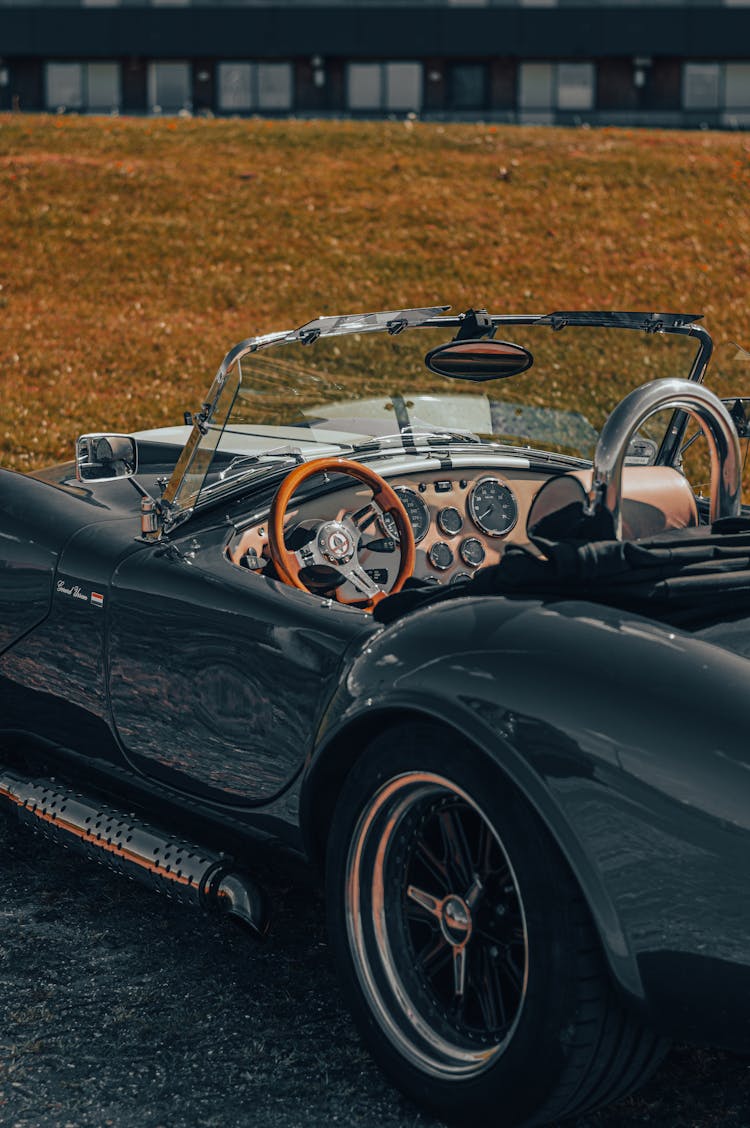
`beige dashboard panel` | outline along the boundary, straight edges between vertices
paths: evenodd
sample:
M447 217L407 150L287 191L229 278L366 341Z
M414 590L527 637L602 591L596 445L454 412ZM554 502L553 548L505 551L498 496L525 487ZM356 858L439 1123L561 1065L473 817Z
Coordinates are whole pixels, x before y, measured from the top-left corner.
M391 487L407 487L420 497L429 512L429 530L416 547L415 577L448 582L459 573L472 574L476 570L461 560L460 547L463 540L470 537L480 541L485 554L480 566L497 564L508 544L529 545L526 530L528 513L537 491L552 475L544 471L486 466L479 468L417 471L387 477ZM633 539L699 523L696 504L688 482L678 471L668 467L626 467L623 472L623 519L625 536ZM478 528L469 513L468 498L476 483L492 477L512 491L518 511L515 523L505 535L492 536ZM354 483L347 487L289 508L287 515L287 529L302 521L314 523L338 519L361 510L371 496L367 487ZM237 565L249 551L264 562L268 560L267 521L263 521L241 532L229 546L229 556ZM388 572L388 583L392 583L397 569L398 556L368 551L365 542L359 558L364 567ZM453 536L440 531L437 514L448 505L458 509L463 518L463 528ZM445 569L436 568L430 560L430 551L439 540L448 545L453 560ZM375 518L366 530L372 540L382 539L386 532ZM588 490L590 485L591 471L579 470L572 473Z

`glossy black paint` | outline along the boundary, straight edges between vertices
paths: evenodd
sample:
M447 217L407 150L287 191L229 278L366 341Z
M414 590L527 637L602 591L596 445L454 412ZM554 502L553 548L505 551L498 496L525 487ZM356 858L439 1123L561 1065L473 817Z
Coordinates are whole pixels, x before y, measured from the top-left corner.
M0 529L0 560L19 583L0 590L13 638L0 658L0 711L3 745L15 744L18 734L72 748L78 755L60 760L61 770L108 780L111 792L179 811L215 836L257 831L294 844L301 829L309 854L318 855L343 776L374 734L408 716L427 717L455 732L457 757L468 741L511 777L540 812L585 892L618 985L656 1027L682 1036L750 1049L750 907L746 893L750 848L750 764L745 735L750 666L744 655L749 631L739 623L694 635L592 604L468 597L422 610L383 629L366 616L232 566L223 550L248 498L194 518L162 544L139 541L138 494L125 480L96 487L62 486L68 470L34 478L4 474ZM87 600L69 594L77 585Z
M634 616L586 603L547 604L526 600L466 599L420 611L384 630L353 663L328 711L302 817L312 841L312 809L324 799L317 782L330 786L325 757L335 757L339 734L361 724L371 733L411 712L457 730L457 757L467 741L486 752L516 782L543 817L583 887L619 986L646 1011L650 1023L672 1034L732 1045L750 1046L750 1015L744 1001L750 984L750 915L746 898L750 840L750 757L746 737L746 703L750 689L750 663L697 637ZM721 990L706 990L719 967ZM695 983L683 980L680 969L690 964Z
M0 706L6 731L28 731L30 719L35 737L66 744L107 760L120 758L110 730L104 670L105 617L101 608L90 603L91 590L106 590L113 559L138 547L134 537L137 527L134 506L135 492L128 482L108 483L106 489L83 488L74 483L67 486L1 471L3 547L11 536L17 573L36 576L38 590L47 592L35 605L36 629L21 635L0 657ZM55 478L69 477L73 467L60 468ZM3 586L1 598L6 612L10 601Z
M324 601L233 565L226 557L227 528L192 531L168 545L154 545L123 561L114 573L110 601L109 680L113 717L123 748L133 765L186 790L241 803L267 801L286 787L303 766L325 697L332 692L342 655L351 638L372 627L369 619L358 611Z
M42 621L48 612L52 597L52 589L57 556L54 543L50 543L40 536L29 516L32 511L29 500L34 491L33 486L22 492L12 493L13 503L8 510L0 532L0 653L35 625ZM14 482L11 475L3 474L0 478L0 489ZM11 483L2 480L11 477Z
M0 527L0 652L45 618L50 608L56 567L62 547L73 534L88 523L116 515L88 490L52 488L33 477L0 470L0 497L2 501L2 517Z

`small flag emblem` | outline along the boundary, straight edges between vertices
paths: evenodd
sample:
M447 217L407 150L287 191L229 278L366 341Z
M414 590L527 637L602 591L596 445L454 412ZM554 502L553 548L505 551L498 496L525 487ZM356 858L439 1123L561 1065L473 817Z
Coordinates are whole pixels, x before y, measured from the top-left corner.
M93 591L92 590L91 597L91 603L96 606L103 607L104 602L104 598L103 594Z

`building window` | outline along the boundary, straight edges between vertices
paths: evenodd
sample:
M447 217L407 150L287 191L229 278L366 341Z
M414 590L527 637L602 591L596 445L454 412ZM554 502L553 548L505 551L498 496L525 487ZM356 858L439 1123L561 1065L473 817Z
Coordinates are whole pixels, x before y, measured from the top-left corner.
M46 67L46 104L48 109L83 109L83 63L48 63Z
M121 102L120 77L120 66L116 63L88 63L85 74L86 80L86 95L87 109L96 112L110 112L114 109L119 109Z
M390 111L395 112L420 111L422 103L422 64L409 62L390 62L386 63L350 63L347 69L348 109L356 111Z
M585 111L594 108L595 78L595 68L592 62L578 63L522 63L519 69L519 109L534 111L573 110Z
M422 101L422 64L403 62L384 64L385 80L385 109L393 111L417 111L421 109Z
M120 68L116 62L91 63L68 62L62 63L47 63L46 68L46 107L51 110L80 110L103 113L119 109L121 103Z
M683 108L687 110L714 110L719 108L720 100L720 65L716 63L686 63L683 67Z
M582 111L591 110L594 105L594 63L585 63L561 63L557 65L557 108L561 110L577 110Z
M183 109L190 110L192 105L190 65L186 62L153 62L149 65L148 82L150 111L154 113L176 113Z
M292 106L292 68L290 63L259 63L256 70L257 78L257 104L259 109L278 110L289 110Z
M246 63L222 62L217 66L218 98L218 106L220 110L229 111L246 111L254 108L252 73L252 64Z
M380 64L365 64L356 63L348 65L348 107L352 110L380 110L382 106L382 69Z
M750 63L727 63L725 67L725 79L724 102L726 110L750 110Z
M450 107L456 110L478 110L484 108L486 101L486 69L483 65L473 64L456 64L451 67L449 73Z
M550 63L522 63L519 68L519 108L525 110L550 110L554 107L553 93L554 65Z
M291 63L222 62L218 66L218 108L223 111L290 110L293 103L293 77Z

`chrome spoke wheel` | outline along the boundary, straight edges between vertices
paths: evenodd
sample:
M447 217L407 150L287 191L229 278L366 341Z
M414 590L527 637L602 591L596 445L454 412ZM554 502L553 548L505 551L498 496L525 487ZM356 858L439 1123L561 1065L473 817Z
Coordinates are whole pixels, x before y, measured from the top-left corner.
M474 799L449 779L425 772L408 772L390 779L365 805L352 838L346 864L346 918L349 940L360 985L380 1026L394 1047L420 1069L436 1076L472 1077L488 1068L509 1044L523 1010L528 972L528 938L520 889L499 833Z

